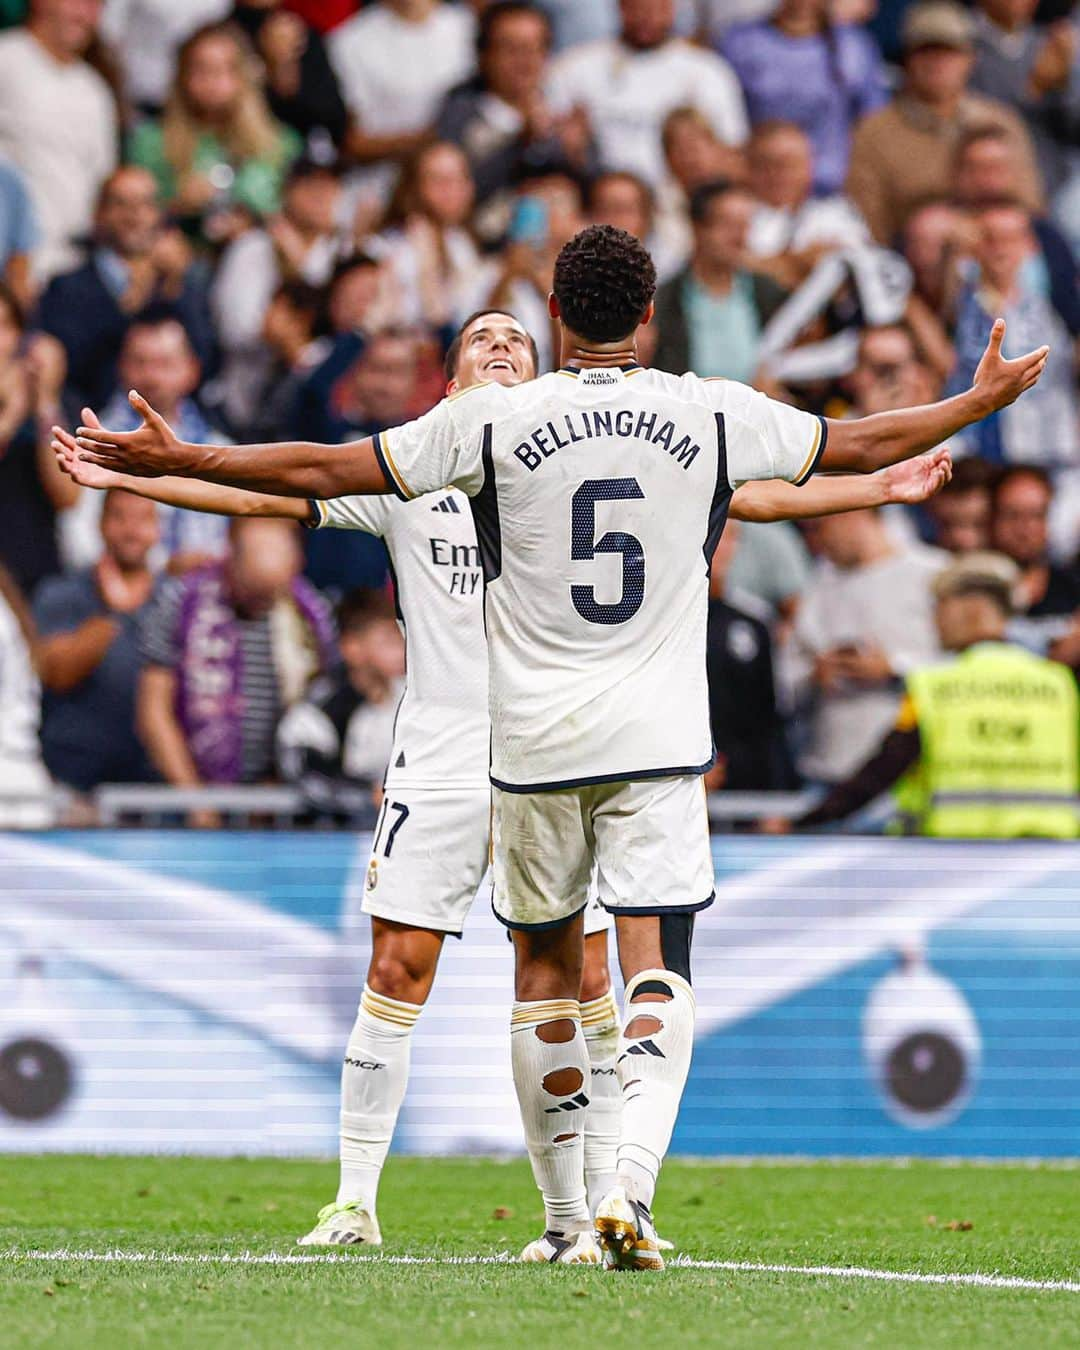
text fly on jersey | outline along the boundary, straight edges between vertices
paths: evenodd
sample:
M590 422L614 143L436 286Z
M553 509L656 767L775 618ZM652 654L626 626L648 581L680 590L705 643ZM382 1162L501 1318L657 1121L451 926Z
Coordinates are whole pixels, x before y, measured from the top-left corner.
M676 459L684 469L688 469L700 451L700 446L687 435L680 435L676 424L670 420L659 421L659 413L642 410L635 415L630 409L612 410L586 409L567 414L538 428L515 448L513 455L531 471L535 471L547 458L571 444L598 437L641 440L660 447Z

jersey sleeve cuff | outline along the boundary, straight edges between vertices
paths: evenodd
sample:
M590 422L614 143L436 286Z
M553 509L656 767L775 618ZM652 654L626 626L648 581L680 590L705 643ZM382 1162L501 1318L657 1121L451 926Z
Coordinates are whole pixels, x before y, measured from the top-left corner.
M373 438L374 451L378 462L388 483L398 498L403 501L410 501L414 495L408 489L394 462L388 446L386 433L376 433Z
M828 436L828 427L825 417L817 415L818 429L814 444L803 467L798 474L792 481L795 486L802 486L814 475L826 448Z
M307 503L307 514L302 524L305 529L318 529L326 525L326 513L323 503L316 499L309 499Z

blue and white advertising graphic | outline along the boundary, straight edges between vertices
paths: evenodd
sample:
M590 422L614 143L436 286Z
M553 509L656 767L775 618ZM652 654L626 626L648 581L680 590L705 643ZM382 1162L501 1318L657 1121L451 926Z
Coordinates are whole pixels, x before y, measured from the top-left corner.
M1069 1156L1080 1147L1080 906L1076 888L1080 849L1052 843L982 844L847 838L811 840L726 837L714 840L718 901L698 919L693 966L699 1013L695 1058L673 1147L686 1154ZM330 1154L336 1151L338 1068L367 965L366 921L358 914L369 840L341 834L129 831L0 836L0 1149ZM522 1140L509 1070L510 946L491 913L484 888L461 942L449 939L434 993L416 1032L409 1090L395 1146L403 1152L517 1152Z

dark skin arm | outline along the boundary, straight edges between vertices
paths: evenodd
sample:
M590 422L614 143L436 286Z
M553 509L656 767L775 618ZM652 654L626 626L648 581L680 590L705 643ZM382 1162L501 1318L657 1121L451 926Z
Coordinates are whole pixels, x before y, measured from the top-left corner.
M171 476L202 479L208 482L285 496L324 499L353 494L386 494L392 490L377 459L372 438L343 445L320 445L309 441L240 446L195 445L180 441L166 421L134 390L128 398L143 420L142 426L129 433L108 431L99 425L83 425L76 434L80 460L139 477ZM54 441L60 442L62 429L53 427Z
M134 432L117 432L83 424L76 431L80 459L109 469L146 477L168 475L199 478L221 484L289 496L323 499L353 494L381 494L392 490L381 469L371 438L338 447L304 442L241 446L198 446L181 442L163 418L134 390L129 400L144 421ZM1000 356L1005 323L998 319L969 391L938 403L846 421L830 421L828 442L818 468L866 473L891 465L934 447L968 425L1011 403L1037 382L1049 351L1045 346L1012 361Z
M911 457L944 442L965 427L1010 404L1036 383L1042 372L1049 348L1044 347L1009 361L1000 354L1006 325L1000 318L993 325L990 338L969 389L949 399L923 406L879 413L857 419L828 421L828 442L818 468L824 470L873 471Z

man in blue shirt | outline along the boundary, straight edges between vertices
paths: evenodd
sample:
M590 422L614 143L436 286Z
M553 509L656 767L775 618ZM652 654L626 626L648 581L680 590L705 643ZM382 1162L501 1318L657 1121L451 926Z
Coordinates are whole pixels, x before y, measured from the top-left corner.
M103 782L138 782L153 776L135 730L135 690L140 665L136 636L138 617L153 591L153 575L146 561L159 536L156 504L118 489L106 493L100 520L104 551L97 565L87 570L46 579L38 590L33 611L41 638L39 657L43 696L41 742L45 762L54 778L84 792Z

